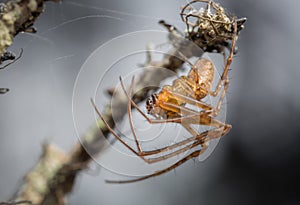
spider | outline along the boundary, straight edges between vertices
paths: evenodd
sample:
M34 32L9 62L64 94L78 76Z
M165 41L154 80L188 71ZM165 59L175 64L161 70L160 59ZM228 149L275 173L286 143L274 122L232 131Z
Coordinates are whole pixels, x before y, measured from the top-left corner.
M122 78L120 77L121 86L128 99L128 115L130 123L130 127L137 147L137 151L126 143L109 125L105 120L92 99L91 101L96 112L113 135L119 141L133 153L144 161L149 164L161 161L178 155L193 148L199 148L170 166L166 168L148 175L133 179L120 181L106 180L107 183L129 183L143 180L160 175L176 168L190 159L197 157L206 151L210 140L219 138L230 132L231 125L227 124L216 119L220 111L221 105L226 93L229 83L228 73L234 54L234 49L236 40L237 24L235 20L233 31L233 37L230 51L226 60L224 60L226 63L220 79L214 91L212 91L211 87L213 80L214 65L209 59L201 58L193 65L187 58L183 59L192 67L187 76L183 76L178 79L174 80L172 85L163 87L161 91L157 94L153 94L146 102L146 106L148 113L156 119L150 119L137 105L131 98L134 81L133 77L128 93L124 85ZM182 125L192 136L186 139L171 145L158 149L147 151L143 151L139 143L139 141L133 126L131 110L133 106L150 124L169 123L177 123ZM216 97L220 94L216 108L200 100L209 95ZM212 126L212 129L199 133L195 129L190 126L194 124ZM186 106L187 104L201 109L201 111L197 111ZM166 154L151 158L146 157L165 153Z

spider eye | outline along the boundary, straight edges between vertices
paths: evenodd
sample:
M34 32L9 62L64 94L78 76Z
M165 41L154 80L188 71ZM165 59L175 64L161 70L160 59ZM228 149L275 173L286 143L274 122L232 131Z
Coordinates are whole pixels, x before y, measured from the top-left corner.
M153 104L152 100L148 99L146 102L147 107L148 106L151 106Z
M153 108L153 102L149 97L146 102L146 108L148 112L148 115L150 113Z

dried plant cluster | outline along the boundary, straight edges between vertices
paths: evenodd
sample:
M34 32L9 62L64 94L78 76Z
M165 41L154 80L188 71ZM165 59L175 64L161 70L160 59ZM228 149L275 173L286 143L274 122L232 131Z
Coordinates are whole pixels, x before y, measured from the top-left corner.
M209 0L194 0L184 6L180 14L183 21L186 25L186 30L187 38L194 42L201 48L205 51L210 52L215 51L219 53L224 52L224 48L230 48L230 40L234 39L244 27L244 23L246 22L246 18L239 18L239 19L231 14L226 12L224 8L219 4L213 1ZM206 8L202 7L199 9L196 8L197 3L202 3L206 3ZM237 25L237 31L235 36L234 32L234 26L235 22Z

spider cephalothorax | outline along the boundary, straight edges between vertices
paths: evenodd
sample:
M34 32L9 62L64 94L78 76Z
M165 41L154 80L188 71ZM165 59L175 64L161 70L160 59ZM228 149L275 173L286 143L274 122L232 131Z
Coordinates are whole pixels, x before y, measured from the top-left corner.
M155 111L155 107L157 107L157 96L156 94L152 94L146 101L146 107L148 114L153 114L157 113Z

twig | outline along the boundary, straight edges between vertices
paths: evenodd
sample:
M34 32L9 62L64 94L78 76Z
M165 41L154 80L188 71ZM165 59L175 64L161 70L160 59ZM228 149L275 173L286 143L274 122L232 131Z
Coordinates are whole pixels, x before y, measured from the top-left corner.
M16 202L0 202L0 205L18 205L25 204L23 205L28 204L32 204L31 201L18 201Z

